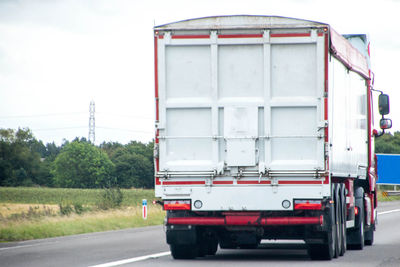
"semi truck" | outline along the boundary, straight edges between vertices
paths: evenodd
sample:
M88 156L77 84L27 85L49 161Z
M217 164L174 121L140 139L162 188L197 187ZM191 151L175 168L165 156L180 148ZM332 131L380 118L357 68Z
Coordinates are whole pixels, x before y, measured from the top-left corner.
M273 16L234 15L197 18L154 27L155 88L156 128L154 153L155 167L155 193L166 212L166 239L174 259L184 259L216 254L218 249L249 249L259 247L262 240L304 240L310 258L328 260L343 255L347 248L360 249L373 243L377 219L377 175L374 139L391 127L392 121L384 116L389 113L389 96L373 88L373 73L370 68L368 36L362 34L340 35L328 24L301 19ZM379 123L381 130L374 129L373 101L378 97L379 112L382 116Z

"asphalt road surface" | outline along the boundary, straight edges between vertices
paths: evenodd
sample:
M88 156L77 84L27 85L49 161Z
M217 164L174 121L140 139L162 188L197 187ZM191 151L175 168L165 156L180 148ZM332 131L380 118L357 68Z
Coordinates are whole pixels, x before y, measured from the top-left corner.
M261 248L254 250L219 250L215 256L209 256L192 260L173 260L169 252L169 248L165 242L165 235L162 226L149 227L107 232L21 242L0 243L0 267L11 266L37 267L54 266L94 266L99 267L122 266L205 266L209 267L223 264L229 266L258 266L262 265L277 266L345 266L400 266L400 201L381 203L378 210L378 225L373 246L367 246L361 251L354 250L346 252L345 256L329 261L311 261L307 255L304 243L300 242L264 242Z

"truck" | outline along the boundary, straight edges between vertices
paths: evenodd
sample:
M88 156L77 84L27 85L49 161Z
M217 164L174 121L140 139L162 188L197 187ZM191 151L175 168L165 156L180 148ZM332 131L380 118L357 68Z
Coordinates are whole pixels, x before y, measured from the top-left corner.
M383 116L389 114L389 96L373 88L373 73L370 68L368 36L362 34L340 35L328 24L307 20L274 16L233 15L190 19L154 27L155 91L155 195L166 211L166 239L174 259L184 259L215 255L218 249L248 249L260 247L262 240L304 240L310 259L330 260L344 254L347 249L360 249L373 243L377 219L377 174L374 139L391 127L392 121ZM374 129L373 102L379 92L380 131Z

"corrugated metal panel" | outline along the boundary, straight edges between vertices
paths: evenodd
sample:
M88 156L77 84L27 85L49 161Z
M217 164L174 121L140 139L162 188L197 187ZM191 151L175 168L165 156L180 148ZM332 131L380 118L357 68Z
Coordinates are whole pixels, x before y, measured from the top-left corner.
M167 31L158 41L159 87L160 171L221 171L224 165L229 177L236 176L239 170L252 171L258 176L258 172L287 170L298 171L308 171L324 170L324 149L323 128L325 124L324 117L324 72L325 38L322 30L306 29L302 32L279 34L264 31L260 35L248 34L247 29L236 35L218 35L216 31L211 31L208 38L201 38L197 35L183 35L179 39Z
M186 20L158 26L154 28L157 31L167 30L182 31L194 30L198 31L200 30L247 29L262 29L315 28L331 27L327 24L308 20L276 16L262 16L240 15L235 15L233 16L220 16L199 18ZM369 67L367 55L362 53L343 37L334 30L330 28L330 48L334 56L336 57L350 69L358 73L368 80L369 78Z

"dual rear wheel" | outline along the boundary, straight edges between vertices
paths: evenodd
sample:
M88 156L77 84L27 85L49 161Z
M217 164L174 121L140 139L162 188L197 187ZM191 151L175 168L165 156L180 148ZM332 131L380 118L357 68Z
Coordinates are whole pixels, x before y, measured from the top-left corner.
M332 188L333 203L329 211L329 229L325 235L323 244L308 244L308 250L309 256L314 260L330 260L333 258L344 255L346 248L347 239L346 234L346 217L347 215L346 210L346 206L345 189L343 184L335 184Z
M170 244L171 255L175 259L192 259L198 257L203 257L207 255L215 255L217 251L218 247L218 241L216 237L212 236L201 236L196 244L184 245Z

